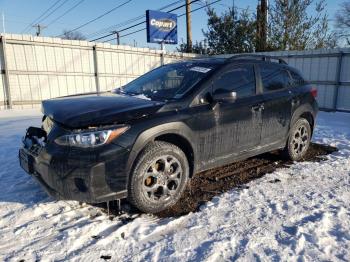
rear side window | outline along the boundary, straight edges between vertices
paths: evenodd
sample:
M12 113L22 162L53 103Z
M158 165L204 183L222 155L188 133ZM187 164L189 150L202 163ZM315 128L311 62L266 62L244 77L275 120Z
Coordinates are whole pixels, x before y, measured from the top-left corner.
M289 71L291 75L292 79L291 83L293 87L295 87L300 86L305 84L305 81L302 76L297 73L293 71Z
M276 66L266 65L262 66L264 67L260 67L260 72L262 80L264 93L265 92L279 90L281 89L290 87L291 83L291 79L289 74L287 71Z
M255 77L254 70L253 66L249 65L231 68L224 72L215 80L214 85L215 92L221 93L226 92L236 92L238 98L253 95L255 94Z

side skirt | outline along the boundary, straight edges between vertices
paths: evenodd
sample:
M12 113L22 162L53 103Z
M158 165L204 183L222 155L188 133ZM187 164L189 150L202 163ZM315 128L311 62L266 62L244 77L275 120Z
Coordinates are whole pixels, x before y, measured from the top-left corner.
M240 153L226 155L226 156L215 158L205 163L199 163L200 166L196 169L196 173L200 172L215 168L232 163L244 160L251 157L258 155L276 150L282 149L284 148L286 144L286 140L282 140L266 145L262 146L258 146L252 149L240 152Z

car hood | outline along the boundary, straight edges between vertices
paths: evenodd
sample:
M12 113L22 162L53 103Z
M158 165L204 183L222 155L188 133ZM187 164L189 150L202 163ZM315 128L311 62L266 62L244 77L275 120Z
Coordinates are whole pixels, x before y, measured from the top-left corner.
M100 94L94 93L95 94L76 95L46 100L42 102L42 113L57 122L71 128L80 128L110 124L123 123L127 122L133 119L144 117L155 112L165 103L153 101L143 98L136 97L111 93L104 93Z

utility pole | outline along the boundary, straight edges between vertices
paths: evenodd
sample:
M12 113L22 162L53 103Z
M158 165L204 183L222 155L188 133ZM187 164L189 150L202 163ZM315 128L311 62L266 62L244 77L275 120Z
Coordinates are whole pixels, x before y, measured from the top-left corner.
M40 36L43 29L47 27L46 26L38 24L32 26L35 28L36 28L36 36Z
M120 36L119 31L113 31L114 34L116 34L117 45L120 45Z
M190 53L192 52L192 38L191 21L191 11L190 0L186 0L186 21L187 39L187 52Z
M262 43L262 48L264 52L266 50L267 30L267 0L261 0L261 5L262 23L262 33L261 37Z
M266 51L267 31L267 0L260 0L260 4L258 4L257 9L257 30L258 42L257 51Z

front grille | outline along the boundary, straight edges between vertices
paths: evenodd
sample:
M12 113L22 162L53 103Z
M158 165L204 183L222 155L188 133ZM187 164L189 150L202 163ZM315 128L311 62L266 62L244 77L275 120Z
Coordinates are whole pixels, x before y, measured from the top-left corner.
M33 155L37 157L40 153L43 147L41 145L35 144L28 150L33 154Z

